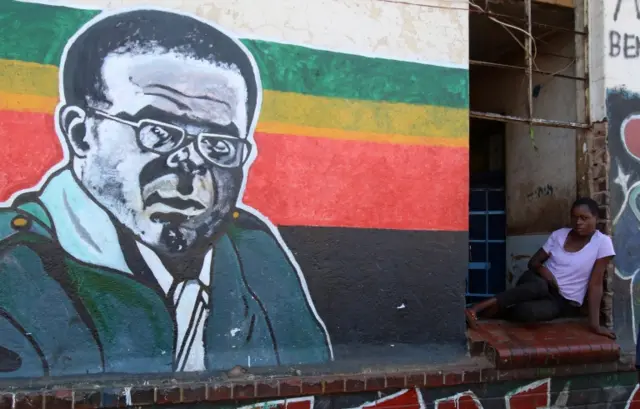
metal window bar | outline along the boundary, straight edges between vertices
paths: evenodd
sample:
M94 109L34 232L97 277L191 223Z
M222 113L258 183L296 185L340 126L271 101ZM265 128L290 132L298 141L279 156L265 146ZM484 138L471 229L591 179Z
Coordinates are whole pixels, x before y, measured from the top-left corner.
M491 244L501 244L505 243L505 239L490 239L489 230L490 216L495 215L504 215L506 210L494 210L490 209L489 200L489 194L492 192L504 192L504 188L471 188L470 192L480 192L484 193L484 206L483 210L469 210L469 216L484 216L484 233L482 239L469 239L470 248L475 244L484 244L484 260L478 262L471 260L469 262L465 296L470 297L487 298L495 295L491 290L489 281L491 266L489 249ZM471 292L470 285L471 279L471 275L473 271L477 272L482 271L484 275L485 292Z
M588 32L584 24L575 24L573 29L537 22L532 19L532 0L524 0L524 15L520 17L513 15L497 13L481 7L469 8L469 13L476 13L485 15L489 18L498 18L524 22L523 30L528 34L524 40L525 52L525 67L485 61L470 60L470 65L477 65L492 66L497 68L516 69L525 71L525 79L527 83L527 116L523 117L511 115L504 115L490 112L470 111L469 117L511 123L524 123L532 127L546 127L587 130L592 128L591 124L587 123L588 114L578 116L580 121L560 121L533 117L533 96L532 91L533 87L532 78L534 72L546 75L578 81L584 83L584 89L588 89L588 75L585 70L581 70L585 75L572 76L559 73L550 73L545 71L534 69L533 64L532 51L533 47L532 30L533 26L549 28L556 32L568 32L581 39L584 44L587 40ZM574 16L581 9L576 2L574 9ZM577 61L578 67L581 61Z
M524 22L527 20L526 17L519 17L507 14L496 13L489 11L481 11L475 8L470 8L468 12L473 13L482 14L490 17L494 17L502 19L508 19L514 21L519 21ZM532 21L533 26L548 28L557 31L572 33L576 35L584 36L588 36L588 31L586 30L568 29L564 27L553 25Z
M469 60L469 64L472 65L500 68L518 70L525 70L528 68L525 67L508 64L499 63L483 61L473 60ZM548 71L533 69L532 72L538 73L555 77L560 78L570 79L580 81L588 81L588 78L557 73L555 73Z
M509 115L504 115L493 113L474 111L469 112L471 118L475 118L491 120L503 122L514 122L527 123L533 126L538 126L559 128L580 129L590 129L591 125L589 124L576 122L562 121L534 118L526 118Z

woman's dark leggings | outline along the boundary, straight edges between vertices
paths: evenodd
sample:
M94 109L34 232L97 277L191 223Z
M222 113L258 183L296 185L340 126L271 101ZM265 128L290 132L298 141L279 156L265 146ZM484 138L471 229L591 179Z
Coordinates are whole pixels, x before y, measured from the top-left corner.
M538 274L528 269L520 278L515 287L497 295L497 304L501 312L506 314L508 318L521 322L537 322L548 321L558 317L570 306L569 302L559 294L558 290L550 284Z

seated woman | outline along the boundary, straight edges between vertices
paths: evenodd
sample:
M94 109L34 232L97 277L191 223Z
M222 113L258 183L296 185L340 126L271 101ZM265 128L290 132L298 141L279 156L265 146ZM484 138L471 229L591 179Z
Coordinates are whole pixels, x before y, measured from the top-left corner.
M588 291L589 324L593 332L615 339L615 334L600 326L599 317L602 294L603 277L608 264L615 254L611 238L595 229L599 206L591 198L580 198L571 206L571 228L564 228L554 231L543 246L533 255L528 264L529 270L522 275L515 287L465 310L466 319L469 326L474 329L477 324L477 316L480 312L492 317L499 313L513 320L521 322L537 322L548 321L558 317L572 307L581 307Z

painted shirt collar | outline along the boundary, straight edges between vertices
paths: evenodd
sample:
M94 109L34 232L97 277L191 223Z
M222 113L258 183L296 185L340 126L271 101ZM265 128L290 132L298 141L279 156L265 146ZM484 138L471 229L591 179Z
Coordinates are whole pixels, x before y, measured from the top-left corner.
M41 201L47 209L52 219L58 241L67 253L81 261L91 264L107 267L132 274L125 261L118 238L116 230L107 213L98 206L77 183L70 170L64 170L50 179L40 196Z
M79 185L70 170L64 170L51 178L40 195L40 199L48 211L52 219L58 241L65 251L77 259L86 263L106 267L130 274L132 273L125 260L115 227L107 213L95 203ZM160 261L156 254L147 246L138 242L138 249L161 286L166 292L172 281L172 277ZM211 249L205 258L205 264L202 269L200 277L204 284L208 286L210 278Z

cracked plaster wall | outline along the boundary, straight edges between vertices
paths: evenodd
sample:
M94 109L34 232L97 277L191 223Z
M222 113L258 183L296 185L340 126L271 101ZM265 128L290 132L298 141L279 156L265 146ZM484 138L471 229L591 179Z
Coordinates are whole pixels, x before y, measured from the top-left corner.
M216 22L240 37L278 41L338 51L413 61L430 62L467 67L468 62L468 25L467 2L460 0L415 0L410 3L390 0L272 0L268 1L240 0L199 1L193 0L43 0L42 3L100 9L114 9L133 6L150 5L189 12Z

